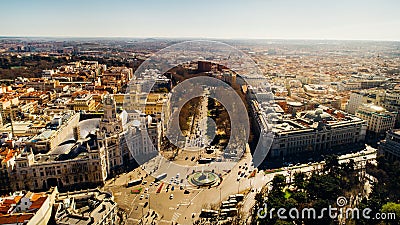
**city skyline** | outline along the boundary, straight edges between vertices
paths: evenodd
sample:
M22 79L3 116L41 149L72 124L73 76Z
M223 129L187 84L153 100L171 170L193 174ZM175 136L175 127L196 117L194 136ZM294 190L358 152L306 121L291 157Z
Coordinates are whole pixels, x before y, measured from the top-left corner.
M400 41L400 31L394 28L400 26L400 16L396 11L400 3L393 1L385 1L383 5L381 1L323 2L311 0L298 2L294 1L253 1L249 2L239 1L218 1L186 2L177 0L165 2L155 0L146 2L117 0L111 3L107 1L69 1L53 2L45 0L32 2L22 0L18 1L6 1L2 3L3 12L0 16L0 36L37 37L99 37L110 38L121 37L144 38L204 38L227 39L307 39L330 40L369 40Z

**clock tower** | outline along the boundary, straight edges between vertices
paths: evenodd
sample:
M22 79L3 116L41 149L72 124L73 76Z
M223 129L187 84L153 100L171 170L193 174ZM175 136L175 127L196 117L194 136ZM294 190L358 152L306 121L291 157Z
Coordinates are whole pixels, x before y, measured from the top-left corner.
M101 132L106 135L109 136L120 133L122 130L122 124L121 120L118 116L117 118L116 108L116 104L114 98L110 95L106 95L103 100L103 103L104 115L100 121L99 127Z

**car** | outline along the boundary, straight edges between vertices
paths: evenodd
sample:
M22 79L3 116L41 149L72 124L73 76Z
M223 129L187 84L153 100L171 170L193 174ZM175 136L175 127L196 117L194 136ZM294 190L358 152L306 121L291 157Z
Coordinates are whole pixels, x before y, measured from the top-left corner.
M150 188L145 188L144 193L147 193L149 189Z
M292 167L293 165L294 164L289 164L288 167Z
M173 185L171 188L171 191L175 191L173 190L175 189Z
M155 186L158 186L159 184L159 182L155 183Z
M179 178L180 174L178 172L176 175L177 180Z
M173 199L174 197L174 195L172 193L169 198L169 199Z
M308 165L312 165L312 162L308 162Z
M184 186L180 186L180 190L183 190L184 188Z
M296 166L300 166L302 164L298 163L297 162Z
M143 181L142 184L145 185L147 184L147 181Z
M147 194L145 198L145 199L149 199L149 194Z
M189 190L185 190L184 193L185 194L189 194L191 192Z
M140 194L140 199L141 201L144 197L143 193L141 196Z
M153 182L152 182L148 185L151 186L155 183Z
M238 175L242 174L241 173L241 171L238 171Z
M241 178L239 175L237 178L237 180L238 182Z

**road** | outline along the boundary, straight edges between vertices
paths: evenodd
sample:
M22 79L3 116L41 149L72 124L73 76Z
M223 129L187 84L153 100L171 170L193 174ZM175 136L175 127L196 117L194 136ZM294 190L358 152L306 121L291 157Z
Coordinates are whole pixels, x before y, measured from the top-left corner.
M157 211L157 218L151 217L145 217L145 221L157 221L157 224L170 224L175 221L181 224L192 224L192 221L198 218L199 213L204 206L212 204L217 204L227 199L229 195L239 193L248 192L243 203L242 211L249 213L255 202L254 199L255 194L264 186L273 179L276 174L280 174L285 175L289 180L291 175L297 172L311 172L312 170L319 169L324 162L314 163L310 165L306 164L290 167L286 167L267 173L264 171L258 171L253 179L247 177L254 169L251 165L251 156L248 149L240 162L214 162L205 166L198 165L194 167L178 165L165 159L161 156L156 157L141 167L122 175L118 178L107 182L105 189L112 191L118 204L123 208L127 209L129 219L127 224L138 224L142 216L142 208L144 216L151 210ZM206 170L213 170L222 176L222 183L217 187L209 188L197 188L190 185L185 178L194 171L201 171L203 167ZM367 148L362 154L358 153L344 155L339 157L341 163L352 158L357 162L363 162L367 160L373 160L376 156L375 149ZM126 189L126 183L131 179L136 179L140 177L144 177L148 170L155 171L152 175L143 179L148 183ZM164 185L160 193L155 193L159 186L152 184L154 177L166 171L168 176L163 180ZM141 187L144 191L148 187L147 193L143 193L136 195L130 193L132 189ZM238 180L238 172L245 172L246 176L242 177ZM145 195L149 194L149 198L140 199L141 194ZM185 194L183 190L189 190L190 194ZM171 192L175 197L170 199ZM167 191L168 183L172 183ZM148 202L148 206L144 207L145 202ZM195 213L195 218L192 218L192 213ZM175 186L172 192L171 186ZM177 185L174 181L179 180ZM247 166L247 170L242 169ZM179 175L179 179L174 179Z

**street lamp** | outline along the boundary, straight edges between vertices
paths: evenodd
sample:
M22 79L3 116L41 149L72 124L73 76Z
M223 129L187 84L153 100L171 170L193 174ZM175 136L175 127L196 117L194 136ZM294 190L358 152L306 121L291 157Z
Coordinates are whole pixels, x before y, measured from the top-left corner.
M221 191L222 187L220 187L219 192L220 202L222 202Z

